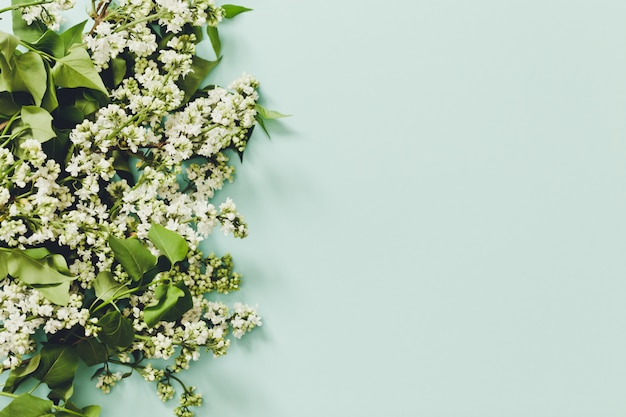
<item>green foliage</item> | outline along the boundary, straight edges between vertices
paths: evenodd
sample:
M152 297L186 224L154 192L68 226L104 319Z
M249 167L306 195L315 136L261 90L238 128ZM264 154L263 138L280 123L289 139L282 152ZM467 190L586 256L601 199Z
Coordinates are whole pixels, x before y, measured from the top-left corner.
M209 26L207 26L207 33L209 37L211 44L217 58L221 57L221 41L219 36L218 29L217 27Z
M115 280L112 273L108 271L101 271L96 277L94 281L93 286L97 298L101 300L106 300L112 298L119 298L124 292L128 291L128 287L120 283Z
M172 265L186 258L188 251L188 245L186 240L177 233L169 230L162 226L156 223L152 223L148 236L150 240L161 252L164 255L169 259Z
M66 51L64 43L60 35L55 32L50 30L46 30L44 34L34 42L23 42L33 48L52 56L56 58L61 58L65 55Z
M160 285L155 290L155 295L158 300L156 304L147 306L144 310L144 320L149 327L152 327L161 320L173 321L178 319L188 310L192 307L191 297L184 290L177 286L171 284L169 285Z
M213 68L217 66L221 60L221 56L215 61L211 61L195 56L193 56L192 71L184 78L178 82L178 86L185 92L184 101L185 103L189 101L191 97L195 94L204 80Z
M99 335L100 340L104 343L110 346L115 347L125 348L131 345L134 339L134 330L131 321L116 310L111 310L98 320L98 324L102 329Z
M108 358L108 351L105 345L101 343L94 338L89 338L81 341L76 347L77 352L82 361L87 365L90 366L100 363L106 362Z
M39 366L33 374L34 378L46 384L51 388L64 386L73 380L78 364L78 356L73 346L61 345L45 345L40 352L41 357Z
M52 414L53 408L53 402L49 400L45 400L34 396L28 393L25 393L12 400L10 404L0 411L0 417L44 417Z
M37 369L40 363L41 355L37 354L28 360L19 367L11 371L4 385L3 390L5 392L15 392L17 388L21 385L21 383L28 379L30 375L34 373Z
M52 121L53 119L49 112L43 108L36 106L23 106L21 109L21 125L17 125L28 129L26 136L22 135L21 137L32 138L40 142L44 142L57 136L52 127Z
M137 238L120 239L110 235L108 242L113 251L115 258L122 266L132 279L136 281L141 279L144 273L156 264L156 259L144 245Z
M87 51L81 46L76 45L70 49L68 54L62 58L58 60L51 73L57 86L69 88L84 87L93 89L108 94L108 92L95 68L91 59Z
M241 6L229 4L221 5L225 12L225 17L230 19L244 12L247 12L253 10L253 9L248 8Z
M73 45L78 44L82 44L82 36L87 19L71 27L65 31L59 34L59 37L63 43L64 51L63 55L67 55L68 52Z

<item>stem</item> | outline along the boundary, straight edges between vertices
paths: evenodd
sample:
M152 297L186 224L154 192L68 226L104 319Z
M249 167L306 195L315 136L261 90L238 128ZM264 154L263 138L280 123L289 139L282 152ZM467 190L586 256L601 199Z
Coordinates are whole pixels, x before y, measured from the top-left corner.
M39 0L28 3L25 3L13 5L2 9L0 9L0 13L3 13L7 11L17 10L18 9L28 7L40 5L51 3L54 0Z
M55 61L56 59L55 57L48 54L31 46L27 43L23 41L20 41L20 45L24 46L27 49L31 51L35 52L39 54L49 62Z

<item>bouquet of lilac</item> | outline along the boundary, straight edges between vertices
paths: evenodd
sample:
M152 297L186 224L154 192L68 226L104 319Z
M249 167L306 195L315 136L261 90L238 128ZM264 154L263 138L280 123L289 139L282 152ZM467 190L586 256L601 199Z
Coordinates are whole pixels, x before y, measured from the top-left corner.
M231 199L214 204L214 193L234 177L228 156L242 155L257 123L265 131L265 121L284 116L258 105L257 80L245 74L225 88L204 81L222 57L217 24L251 9L233 5L217 6L210 0L103 0L92 4L91 18L60 32L62 12L74 6L73 0L14 1L0 12L13 14L13 34L0 32L0 355L4 371L10 372L0 394L11 398L0 417L78 416L95 417L101 413L99 405L79 406L73 397L73 381L80 361L93 368L95 383L106 394L119 380L136 372L155 385L158 397L165 402L179 393L175 416L192 417L191 407L200 405L202 398L195 388L185 385L179 374L205 350L217 357L227 353L231 335L237 339L262 323L254 307L236 303L231 307L205 297L210 292L228 293L239 288L241 276L234 271L231 256L203 255L199 244L216 228L241 239L248 234L247 225ZM196 46L206 34L217 56L213 61L196 56Z

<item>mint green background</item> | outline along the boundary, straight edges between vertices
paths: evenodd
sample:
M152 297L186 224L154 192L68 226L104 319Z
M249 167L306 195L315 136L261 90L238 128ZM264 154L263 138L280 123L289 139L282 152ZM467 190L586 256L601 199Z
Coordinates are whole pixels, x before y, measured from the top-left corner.
M378 416L495 417L609 417L626 415L626 257L626 25L626 2L619 0L448 0L342 1L249 0L255 11L222 25L224 60L214 79L224 84L244 70L260 78L265 105L295 116L271 126L272 140L256 134L235 181L219 197L232 196L250 224L250 237L242 241L215 236L206 247L221 253L230 250L246 281L243 290L229 298L259 305L265 326L234 345L228 356L214 361L208 354L186 376L206 395L199 416L312 417ZM152 388L137 378L123 381L109 396L102 416L168 416L173 405L159 403ZM104 402L102 397L84 377L78 391L85 402Z

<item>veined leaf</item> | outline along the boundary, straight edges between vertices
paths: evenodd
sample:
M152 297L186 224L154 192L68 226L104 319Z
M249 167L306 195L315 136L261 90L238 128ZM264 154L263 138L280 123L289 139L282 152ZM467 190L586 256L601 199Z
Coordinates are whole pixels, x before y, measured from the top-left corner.
M75 25L63 32L59 34L59 38L60 38L63 44L64 48L64 54L66 54L74 44L81 44L82 42L83 31L87 20L85 20Z
M16 49L19 44L20 39L16 36L5 32L0 31L0 53L6 58L7 62L12 58Z
M24 364L10 372L9 376L5 382L3 389L4 392L15 392L21 383L28 379L31 374L36 371L39 365L41 357L39 353L31 358Z
M55 402L61 400L64 402L68 400L72 396L74 392L74 386L73 381L69 381L65 383L57 386L56 386L48 393L47 397Z
M241 6L230 4L221 5L225 12L225 17L229 19L233 18L241 13L250 11L254 9L252 9Z
M116 295L128 290L127 286L120 283L115 280L112 273L107 271L101 271L96 277L94 281L93 285L95 292L97 298L101 300L106 300L112 298L117 298Z
M67 55L57 61L56 65L52 69L52 75L57 86L71 88L84 87L93 89L108 94L108 92L95 68L91 59L87 51L81 46L73 46Z
M43 417L51 414L53 405L52 401L39 398L27 393L25 393L12 400L8 405L0 411L0 417Z
M2 81L2 86L6 91L15 92L23 91L30 93L36 106L40 106L47 87L47 72L42 57L37 52L29 51L20 55L14 55L8 63L12 70L7 74L4 68L1 75Z
M53 303L59 305L64 306L68 304L70 299L70 282L65 282L57 284L41 286L33 285L32 287L38 291L46 298Z
M33 377L47 384L51 389L59 386L64 386L73 380L78 364L79 357L72 346L60 345L45 345L40 351L41 359L38 369L33 373Z
M29 128L32 138L42 143L52 138L56 137L56 134L52 128L52 116L43 108L36 106L23 106L21 109L21 121L23 126Z
M75 277L66 275L59 272L54 266L52 260L48 257L40 259L35 259L27 255L24 251L16 249L8 253L7 261L8 273L12 276L29 285L49 285L72 281L76 279Z
M28 25L22 17L21 10L12 10L12 25L13 33L23 40L31 42L36 40L43 35L47 28L41 21L35 21ZM11 4L13 5L24 4L30 2L30 0L12 0Z
M113 251L115 259L119 262L132 279L136 281L140 279L144 273L156 264L156 259L151 253L143 244L142 242L135 238L124 239L120 239L110 235L108 242Z
M159 301L155 304L149 305L144 310L144 319L147 325L151 327L158 323L166 313L176 305L180 298L185 297L185 292L181 289L173 285L160 285L155 290L155 296Z
M188 245L186 240L177 233L170 230L156 223L152 223L151 227L148 234L148 237L153 244L161 251L161 253L167 257L173 265L177 262L184 260L188 252Z
M122 315L116 310L111 310L98 320L98 324L102 329L98 335L101 341L109 346L125 348L131 345L134 339L134 331L133 326L130 320Z
M108 351L105 345L101 343L94 338L89 338L82 341L77 345L76 349L79 356L83 361L86 365L91 366L100 363L106 362L108 358Z
M36 49L44 52L57 58L62 58L65 54L65 50L63 42L59 35L55 32L51 30L46 30L44 34L40 38L33 42L26 42L27 44Z

